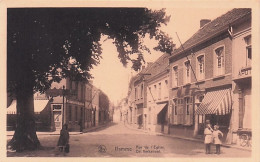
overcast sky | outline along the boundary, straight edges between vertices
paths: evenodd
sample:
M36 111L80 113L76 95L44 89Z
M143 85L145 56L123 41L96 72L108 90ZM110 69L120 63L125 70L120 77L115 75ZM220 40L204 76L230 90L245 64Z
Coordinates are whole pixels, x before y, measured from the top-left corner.
M121 99L127 95L128 85L129 80L131 77L131 64L126 68L121 64L117 56L118 55L116 49L111 40L104 41L102 45L103 50L101 63L91 71L94 78L94 85L99 88L103 90L108 96L112 102L117 103ZM210 19L212 20L220 16L230 10L231 8L195 8L167 8L166 11L168 15L171 15L171 19L167 26L163 27L163 30L169 34L178 48L180 44L176 35L176 31L180 37L182 44L195 33L200 28L200 19ZM152 62L156 60L162 53L153 51L151 55L145 53L145 60L148 62ZM153 41L147 41L147 46L152 46L154 45Z

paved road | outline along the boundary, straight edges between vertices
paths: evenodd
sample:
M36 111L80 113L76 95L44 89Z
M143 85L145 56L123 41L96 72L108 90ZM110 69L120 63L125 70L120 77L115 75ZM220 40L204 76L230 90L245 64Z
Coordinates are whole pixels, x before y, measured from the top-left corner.
M183 140L170 137L160 136L153 133L147 133L133 129L129 129L122 124L115 124L111 126L97 131L78 135L71 135L70 140L71 150L69 154L60 153L55 146L58 140L58 136L51 135L39 136L41 143L46 149L44 150L32 151L30 152L28 151L20 153L12 152L7 151L7 156L13 157L11 156L48 157L54 157L56 156L61 157L65 156L70 157L217 157L250 157L251 152L237 149L233 148L221 148L222 154L220 155L213 154L207 155L204 152L204 146L202 143ZM212 147L212 152L214 152L216 148Z

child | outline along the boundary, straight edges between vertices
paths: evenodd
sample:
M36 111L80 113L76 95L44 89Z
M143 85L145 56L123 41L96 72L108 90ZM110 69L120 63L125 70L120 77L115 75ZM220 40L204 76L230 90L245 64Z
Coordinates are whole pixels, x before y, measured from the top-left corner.
M210 144L212 141L212 134L213 130L210 125L209 123L205 125L207 126L206 127L204 131L205 138L204 142L206 146L206 154L210 154Z
M223 133L219 130L218 131L219 127L218 125L214 125L213 138L214 143L216 146L216 154L220 154L220 149L221 141L219 136L223 137Z

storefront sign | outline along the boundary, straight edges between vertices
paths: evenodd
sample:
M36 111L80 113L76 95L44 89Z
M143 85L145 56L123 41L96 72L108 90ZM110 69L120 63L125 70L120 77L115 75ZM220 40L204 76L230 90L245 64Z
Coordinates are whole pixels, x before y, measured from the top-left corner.
M77 105L84 106L84 103L78 101L68 100L67 99L67 103L73 104Z
M239 77L242 77L251 76L251 67L247 68L241 68L239 71L239 75L238 73Z

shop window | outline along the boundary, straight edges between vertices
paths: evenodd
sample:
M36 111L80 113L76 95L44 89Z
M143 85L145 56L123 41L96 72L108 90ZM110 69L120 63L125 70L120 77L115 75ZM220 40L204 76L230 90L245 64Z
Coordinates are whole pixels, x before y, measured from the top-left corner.
M186 111L185 120L185 124L190 125L193 123L193 102L192 97L186 97L184 98L185 102L185 113Z

